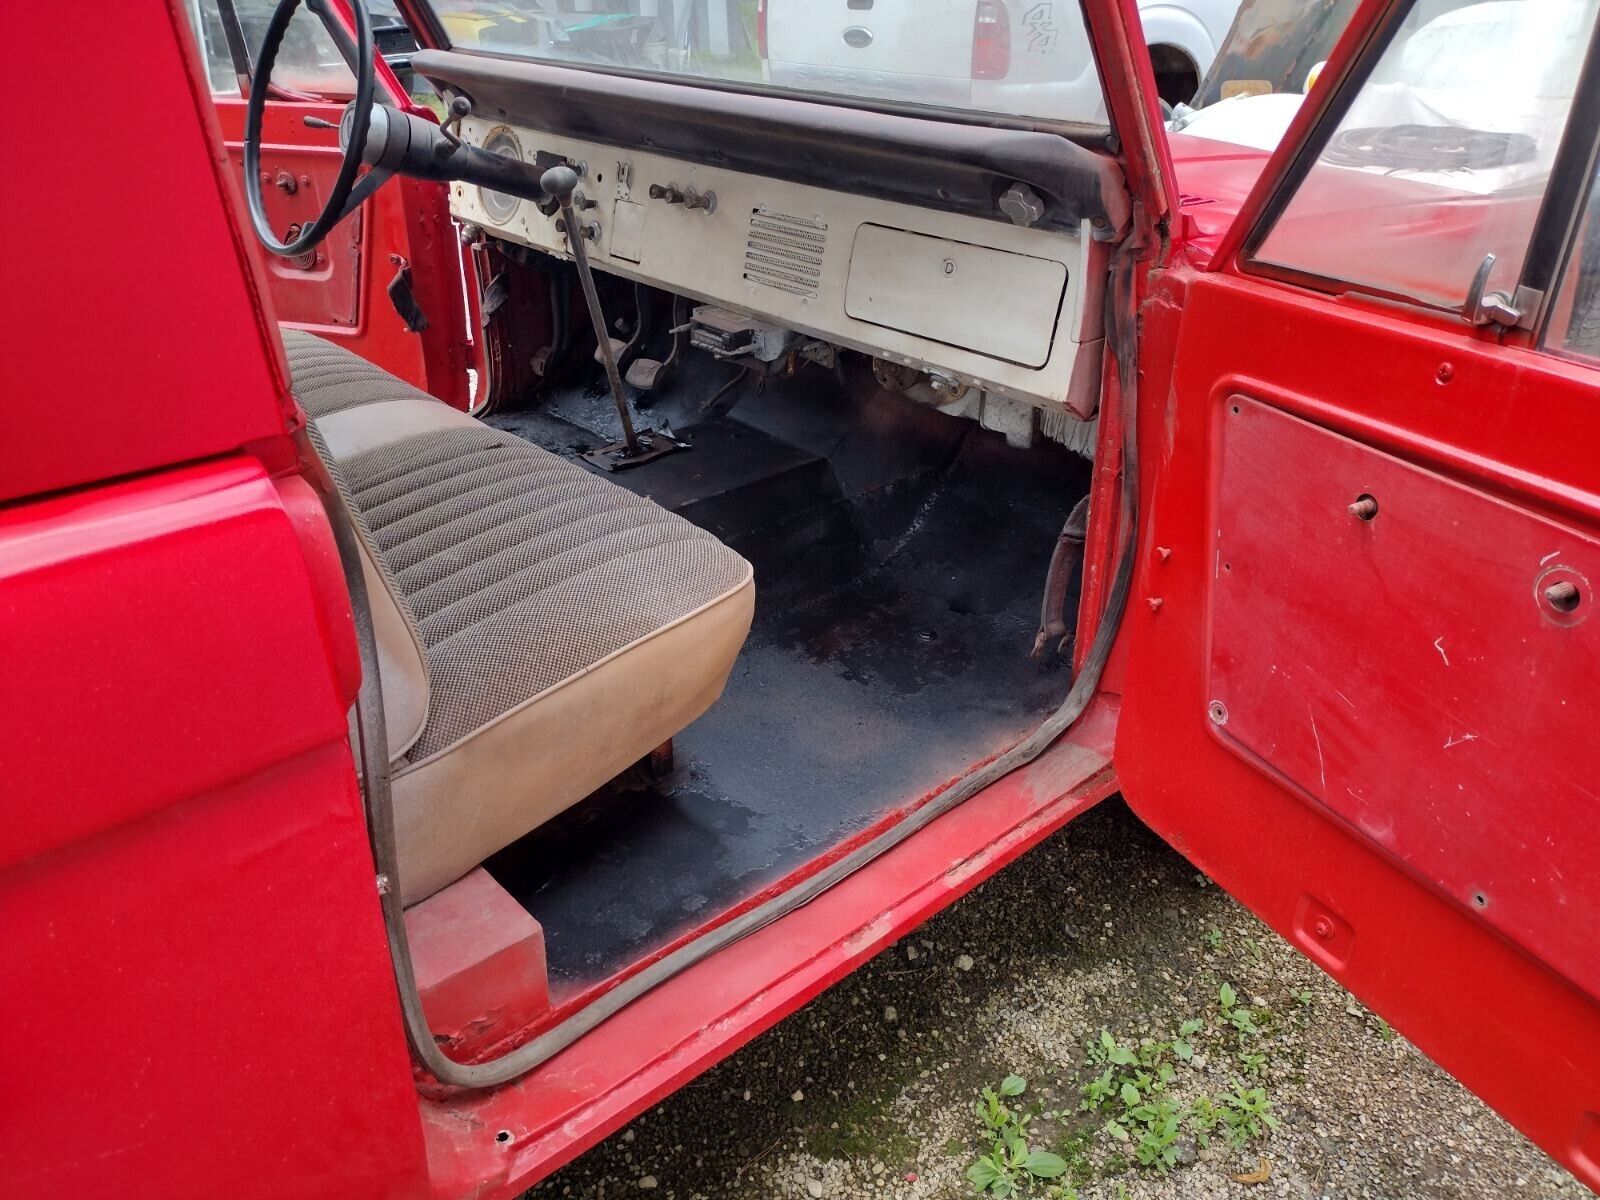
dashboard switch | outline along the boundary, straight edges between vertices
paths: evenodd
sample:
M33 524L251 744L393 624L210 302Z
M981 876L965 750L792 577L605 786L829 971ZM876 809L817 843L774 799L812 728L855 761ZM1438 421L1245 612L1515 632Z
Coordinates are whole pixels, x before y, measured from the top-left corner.
M708 215L715 211L716 203L716 196L714 191L708 190L702 194L691 187L684 194L684 206L688 209L704 210Z
M648 194L651 199L662 200L669 205L683 204L685 200L685 194L673 185L651 184L648 190Z

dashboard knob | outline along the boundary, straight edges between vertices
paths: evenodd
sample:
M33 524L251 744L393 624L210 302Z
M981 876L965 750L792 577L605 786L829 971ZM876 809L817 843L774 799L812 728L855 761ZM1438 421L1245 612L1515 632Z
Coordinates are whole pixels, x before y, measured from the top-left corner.
M694 209L703 210L708 214L714 212L716 205L716 196L714 192L709 190L702 194L691 188L684 193L684 204L687 209Z
M579 181L578 173L566 164L560 164L547 169L540 178L541 187L546 194L560 201L568 199Z
M1027 184L1013 183L999 198L998 207L1014 224L1025 227L1033 225L1044 216L1045 205L1039 196Z
M683 193L673 185L651 184L648 190L648 194L651 199L663 200L670 205L684 204L685 197Z

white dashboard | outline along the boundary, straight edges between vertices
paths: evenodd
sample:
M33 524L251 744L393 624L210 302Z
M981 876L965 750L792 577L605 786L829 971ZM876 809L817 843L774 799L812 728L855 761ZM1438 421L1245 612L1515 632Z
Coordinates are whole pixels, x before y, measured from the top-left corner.
M617 148L498 121L468 119L461 130L465 141L533 161L540 152L581 165L579 219L590 228L589 255L596 268L748 314L807 336L945 376L1036 407L1088 416L1094 406L1102 342L1101 296L1105 274L1105 247L1087 234L1037 229ZM564 236L538 206L457 182L451 185L452 214L498 238L567 258Z

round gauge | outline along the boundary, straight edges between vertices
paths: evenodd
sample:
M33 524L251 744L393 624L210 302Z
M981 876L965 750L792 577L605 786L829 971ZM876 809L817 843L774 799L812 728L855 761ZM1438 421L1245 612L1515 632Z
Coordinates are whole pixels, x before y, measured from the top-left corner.
M504 224L516 214L520 202L518 198L504 193L479 187L480 201L489 219L496 224ZM504 126L494 129L485 140L482 148L489 152L522 161L522 154L520 145L514 133Z

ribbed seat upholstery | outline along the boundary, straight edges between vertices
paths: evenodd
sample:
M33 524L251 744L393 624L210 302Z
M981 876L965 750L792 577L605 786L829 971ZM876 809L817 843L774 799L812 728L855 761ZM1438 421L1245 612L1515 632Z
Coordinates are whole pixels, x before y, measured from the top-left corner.
M313 420L362 405L407 397L430 400L434 398L339 346L302 330L282 329L282 335L291 368L293 389L297 400Z
M285 331L296 395L314 421L319 443L357 518L371 558L367 574L379 639L405 900L418 901L604 783L687 725L718 697L749 626L754 589L749 564L700 528L564 459L467 417L338 347L304 334Z

